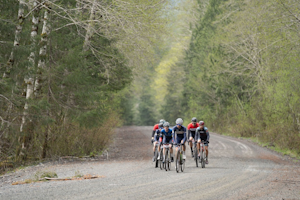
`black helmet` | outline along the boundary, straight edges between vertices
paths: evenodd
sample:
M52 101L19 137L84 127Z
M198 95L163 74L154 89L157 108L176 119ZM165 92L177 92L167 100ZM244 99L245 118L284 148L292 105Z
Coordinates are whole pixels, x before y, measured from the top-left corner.
M159 127L163 127L163 124L165 123L159 123L158 125Z
M195 122L196 123L197 122L197 118L195 117L194 116L191 120L191 122Z

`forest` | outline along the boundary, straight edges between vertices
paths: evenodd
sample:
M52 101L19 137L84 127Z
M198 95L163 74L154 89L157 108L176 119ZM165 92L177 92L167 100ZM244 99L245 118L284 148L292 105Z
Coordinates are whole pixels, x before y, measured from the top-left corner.
M205 121L206 126L213 132L235 136L251 138L261 144L294 156L300 156L300 61L300 3L296 0L120 0L0 0L0 167L4 168L10 164L17 166L32 161L44 159L56 159L61 156L73 155L79 156L99 154L110 144L115 128L125 125L154 126L162 117L173 125L178 117L183 118L186 126L193 116Z

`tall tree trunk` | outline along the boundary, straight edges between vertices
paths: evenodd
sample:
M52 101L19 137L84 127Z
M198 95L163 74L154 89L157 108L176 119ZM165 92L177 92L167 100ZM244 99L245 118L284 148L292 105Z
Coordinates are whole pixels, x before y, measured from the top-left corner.
M49 10L50 9L46 8L44 14L43 25L41 37L41 46L39 52L39 57L40 57L38 62L37 75L35 82L34 91L34 93L36 97L39 95L42 85L41 86L42 82L43 71L45 70L46 66L45 61L46 63L46 57L48 41L48 37L50 32L50 27L48 21Z
M43 21L43 26L41 36L41 40L40 44L41 46L39 52L39 58L37 72L37 76L35 81L34 92L35 97L38 97L41 92L41 90L44 78L43 77L43 72L45 71L46 67L46 57L48 42L48 37L50 33L49 16L50 11L49 8L45 8L44 16ZM44 142L43 142L41 158L46 158L46 154L48 146L48 138L50 130L50 126L48 125L47 124L46 129L44 135ZM50 91L48 91L47 97L49 102ZM50 113L49 109L47 112L47 116L49 117ZM46 1L45 6L48 5Z
M22 31L24 19L24 13L25 7L26 5L24 0L19 0L18 20L18 24L16 27L15 34L14 45L12 50L8 62L7 60L7 65L6 70L3 75L3 78L7 78L10 76L10 72L13 66L14 60L14 53L15 49L19 46L20 39L20 35Z
M29 65L27 69L27 73L25 76L24 81L26 86L25 91L26 89L26 99L23 113L22 120L20 128L20 132L22 137L21 142L20 140L21 145L19 150L17 150L17 156L22 156L23 161L24 160L26 159L26 154L25 149L29 147L30 138L32 130L32 121L28 115L28 111L29 107L28 104L28 100L33 97L32 96L34 89L34 75L33 73L35 65L36 39L38 32L39 15L40 9L39 1L35 0L33 2L33 10L34 8L32 19L31 41L31 52L29 58Z

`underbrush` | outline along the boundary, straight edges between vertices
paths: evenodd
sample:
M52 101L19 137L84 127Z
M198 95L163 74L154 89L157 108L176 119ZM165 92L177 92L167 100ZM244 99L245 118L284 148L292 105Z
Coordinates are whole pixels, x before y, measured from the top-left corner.
M46 137L45 134L35 133L30 137L30 145L24 151L21 157L17 157L13 150L14 146L11 146L9 150L10 155L4 154L0 155L0 174L17 169L22 166L33 165L45 161L52 160L57 160L63 157L69 156L82 157L94 157L101 154L111 143L115 128L121 125L116 114L111 113L101 125L100 127L88 128L82 127L78 124L72 122L68 122L48 128L48 133Z

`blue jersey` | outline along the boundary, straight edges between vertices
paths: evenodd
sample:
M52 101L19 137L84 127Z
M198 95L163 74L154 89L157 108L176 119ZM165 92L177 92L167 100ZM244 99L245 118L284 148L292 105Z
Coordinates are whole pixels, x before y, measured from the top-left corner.
M160 128L156 130L154 136L154 140L157 141L159 140L159 137L161 137L161 132L163 129L164 128Z
M180 143L181 140L183 140L183 144L186 140L186 128L187 127L181 126L180 130L177 126L174 126L173 129L173 137L174 137L177 144Z
M165 129L162 129L161 132L161 137L163 137L163 144L168 144L173 143L173 138L172 129L168 129L168 131L165 131Z
M164 128L163 130L162 128L161 133L161 135L165 137L173 137L172 132L171 128L170 130L169 128L167 133Z

